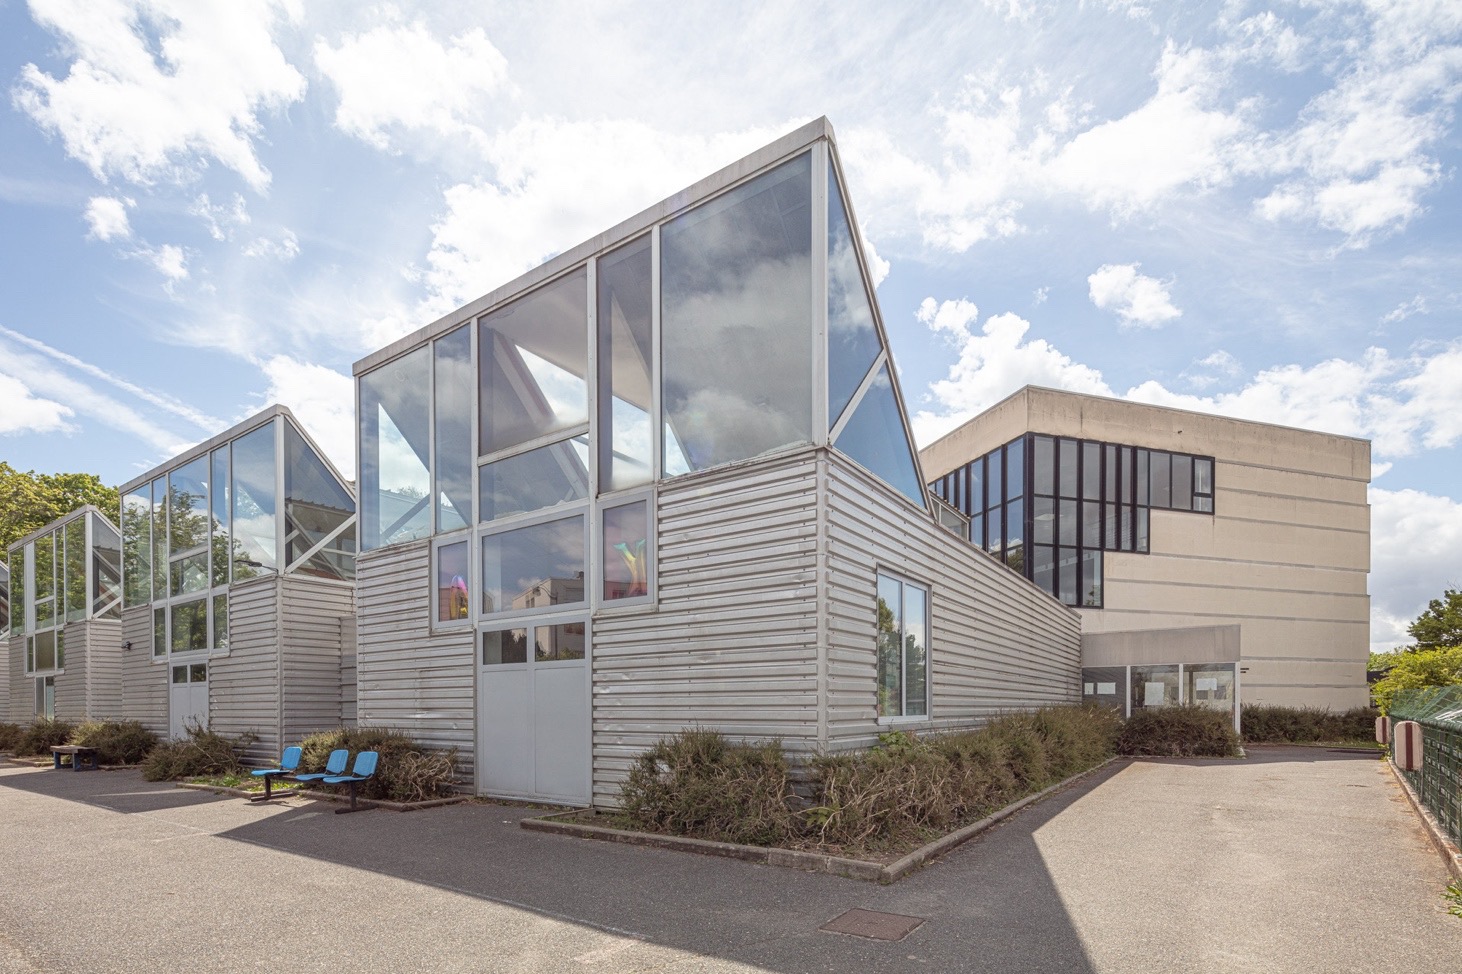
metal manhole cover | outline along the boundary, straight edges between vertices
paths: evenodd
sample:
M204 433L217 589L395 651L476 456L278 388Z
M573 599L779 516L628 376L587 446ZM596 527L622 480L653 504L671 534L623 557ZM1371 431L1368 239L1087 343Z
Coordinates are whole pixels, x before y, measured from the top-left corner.
M887 941L900 941L926 921L922 918L860 909L850 909L819 928L824 931Z

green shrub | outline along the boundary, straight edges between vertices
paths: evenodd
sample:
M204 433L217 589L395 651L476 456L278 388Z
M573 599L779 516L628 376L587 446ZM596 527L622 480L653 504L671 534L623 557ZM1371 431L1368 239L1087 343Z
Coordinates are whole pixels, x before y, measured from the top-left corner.
M0 722L0 752L12 752L21 740L24 730L20 725L16 724Z
M39 718L23 731L12 752L17 756L34 756L41 755L50 756L50 747L65 745L74 729L74 725L65 721L46 718Z
M158 743L158 737L136 721L86 721L76 727L68 739L69 744L97 748L99 763L117 765L139 764Z
M242 755L245 749L257 740L257 735L248 733L232 738L198 726L189 726L185 739L162 742L153 748L143 762L143 777L150 781L179 780L187 778L241 773L243 769Z
M1230 757L1238 755L1239 741L1228 712L1190 705L1137 710L1125 724L1117 740L1117 750L1124 755L1187 757Z
M453 794L455 780L455 750L432 751L422 747L406 733L382 728L341 728L309 735L302 742L301 772L323 772L330 752L342 748L351 752L352 757L363 751L376 751L379 755L377 769L373 777L358 787L361 797L401 802L424 801Z
M1341 712L1320 708L1303 708L1260 705L1247 705L1242 708L1241 720L1244 741L1256 743L1308 743L1374 740L1374 720L1380 712L1373 708L1358 708Z
M766 845L784 843L795 836L799 824L789 802L791 794L787 762L779 742L736 745L714 731L689 729L648 749L636 758L621 789L621 810L637 829L739 843Z
M1372 694L1382 714L1388 712L1392 698L1398 690L1462 684L1462 645L1448 648L1418 649L1402 653L1386 676L1373 685Z

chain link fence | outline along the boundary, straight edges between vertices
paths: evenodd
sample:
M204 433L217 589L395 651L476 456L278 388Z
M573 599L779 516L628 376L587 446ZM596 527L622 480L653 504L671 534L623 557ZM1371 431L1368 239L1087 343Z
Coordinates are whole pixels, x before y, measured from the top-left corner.
M1422 726L1422 769L1418 772L1401 771L1453 841L1462 847L1462 686L1443 687L1399 691L1392 701L1389 714L1393 721L1413 720ZM1394 742L1391 749L1394 758Z

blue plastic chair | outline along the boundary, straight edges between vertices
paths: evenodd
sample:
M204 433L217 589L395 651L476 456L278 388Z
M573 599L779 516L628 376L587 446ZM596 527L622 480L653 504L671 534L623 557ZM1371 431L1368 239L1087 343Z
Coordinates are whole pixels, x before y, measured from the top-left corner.
M337 809L335 814L343 814L361 810L357 805L357 791L359 783L370 779L375 773L378 760L378 753L373 751L365 751L357 755L351 774L323 777L322 783L334 785L341 784L349 784L350 806L344 809Z
M318 781L330 776L343 774L349 761L350 753L347 749L338 749L331 752L328 757L325 771L300 774L293 775L295 781L302 782L309 782Z
M247 800L253 802L264 802L272 799L272 781L277 777L281 778L291 774L297 770L302 756L302 748L298 746L291 746L284 750L279 765L274 768L256 769L251 772L252 776L261 777L264 782L264 794L260 797L253 797Z

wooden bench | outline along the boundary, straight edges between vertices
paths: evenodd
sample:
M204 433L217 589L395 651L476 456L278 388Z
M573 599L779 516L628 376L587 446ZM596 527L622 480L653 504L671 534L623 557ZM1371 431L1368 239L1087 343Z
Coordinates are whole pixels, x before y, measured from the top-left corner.
M53 758L53 768L60 770L63 766L61 761L62 755L69 755L71 759L71 767L73 771L79 771L87 769L88 763L91 770L99 770L99 759L97 749L92 747L67 745L65 746L54 746L50 748Z

